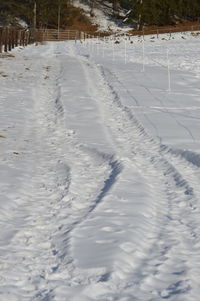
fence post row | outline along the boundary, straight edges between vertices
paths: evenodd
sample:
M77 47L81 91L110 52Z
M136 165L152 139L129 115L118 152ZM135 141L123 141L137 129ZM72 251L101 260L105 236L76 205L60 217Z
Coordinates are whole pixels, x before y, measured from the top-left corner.
M81 32L74 30L59 30L59 36L56 29L38 29L34 31L27 31L23 29L11 28L6 28L0 27L0 53L5 52L11 51L14 47L19 46L25 46L34 41L40 42L45 41L55 41L74 40L81 39L85 40L91 37L90 32ZM200 25L192 25L194 26L189 26L175 27L151 30L149 29L144 29L141 31L132 31L131 35L133 36L137 35L142 36L149 34L156 34L158 38L158 35L164 33L168 33L171 38L172 33L177 32L184 32L189 31L200 30Z
M33 33L32 32L33 40L38 42L47 41L59 41L72 40L76 41L86 37L87 36L83 36L84 33L80 31L76 30L65 30L61 29L60 28L59 33L57 29L37 29Z
M5 52L11 51L14 47L19 46L27 46L30 42L30 32L28 31L18 29L14 28L0 28L0 53Z

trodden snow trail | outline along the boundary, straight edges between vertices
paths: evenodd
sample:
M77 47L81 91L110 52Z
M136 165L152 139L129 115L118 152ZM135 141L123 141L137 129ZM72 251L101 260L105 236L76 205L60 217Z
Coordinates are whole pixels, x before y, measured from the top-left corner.
M15 191L14 196L17 200L17 206L1 221L1 227L5 230L4 235L7 241L2 241L1 248L1 291L0 300L6 300L64 300L68 299L66 292L64 297L60 296L63 287L68 288L72 286L77 286L81 282L88 283L87 277L98 279L99 270L82 274L75 269L70 250L70 236L73 229L95 209L111 186L120 170L119 164L111 154L105 154L86 145L79 143L73 130L66 128L64 101L61 90L66 88L66 82L62 87L63 67L64 63L66 70L69 65L71 58L65 54L65 49L54 43L45 47L42 55L39 49L34 52L27 53L28 60L35 60L32 66L33 79L33 86L29 82L25 83L31 86L30 90L32 95L31 99L33 103L32 110L33 117L32 124L28 129L25 138L30 142L24 148L24 152L30 156L26 168L27 178L21 184L20 189ZM59 57L60 51L63 56Z
M36 47L30 46L21 52L16 52L17 59L12 64L12 68L25 68L25 75L21 74L18 80L20 91L15 91L15 86L3 86L2 91L12 95L11 102L12 106L5 110L5 115L9 120L16 116L15 130L9 132L18 137L19 160L10 159L8 152L4 151L1 166L9 176L16 173L15 191L10 191L10 185L2 186L2 198L8 197L8 203L1 209L1 223L0 258L0 300L5 301L9 300L104 301L159 301L165 299L173 301L197 301L199 297L199 234L200 230L199 213L199 157L189 152L162 145L162 137L157 133L158 141L150 136L131 108L123 104L118 87L108 75L109 66L98 66L87 57L77 54L77 47L68 42L60 42ZM4 140L3 149L17 147L12 139ZM136 96L123 84L124 94L127 98ZM28 117L25 121L25 129L19 119L26 113ZM20 101L21 95L26 95L26 102ZM13 98L16 102L13 110ZM10 100L7 96L7 107ZM7 70L11 77L11 69Z
M180 153L174 154L172 150L155 141L149 136L128 107L124 106L112 85L107 83L104 67L98 67L84 58L81 59L88 81L89 90L99 102L106 126L114 142L116 154L123 161L127 161L129 165L141 175L151 188L152 194L150 199L152 210L146 221L142 220L143 224L134 224L138 229L129 240L121 245L122 252L117 257L114 263L112 272L107 283L99 286L104 287L106 292L100 296L98 300L102 300L108 296L112 300L157 300L165 299L176 300L197 300L199 291L199 271L197 262L200 255L199 246L199 234L200 227L199 218L199 199L200 193L198 185L199 175L198 168L182 158ZM117 186L120 181L115 184L115 202L117 197Z

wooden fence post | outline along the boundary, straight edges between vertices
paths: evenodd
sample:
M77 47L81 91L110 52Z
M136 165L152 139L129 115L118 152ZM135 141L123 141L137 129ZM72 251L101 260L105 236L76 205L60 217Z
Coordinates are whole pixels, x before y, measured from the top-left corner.
M18 37L18 45L21 46L22 46L22 34L21 30L19 30Z
M21 46L27 46L30 42L31 44L31 34L29 31L21 30L20 30L16 28L8 28L4 27L6 28L0 28L0 53L11 51L14 48L20 45ZM33 36L33 40L35 40L36 37Z
M19 46L19 30L16 30L16 46Z
M23 32L24 31L20 30L20 46L23 46Z
M28 44L29 37L28 32L27 30L25 33L25 46L29 45Z
M21 31L21 42L22 46L25 46L24 41L24 31Z
M12 49L12 29L8 29L8 50L11 51Z
M23 31L23 45L25 48L26 44L26 37L24 29Z
M0 53L4 52L3 51L3 30L4 29L0 28Z
M3 31L4 39L4 51L7 52L8 50L8 30L6 27L4 33Z
M11 42L12 50L15 46L15 33L13 28L11 31Z
M14 47L15 47L19 46L17 44L17 30L15 29L14 28L13 33Z

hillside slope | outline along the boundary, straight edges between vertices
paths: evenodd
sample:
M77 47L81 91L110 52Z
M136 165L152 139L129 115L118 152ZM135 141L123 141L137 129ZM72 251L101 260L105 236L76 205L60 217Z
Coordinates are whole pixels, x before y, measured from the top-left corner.
M200 109L199 103L200 95L199 85L200 69L199 35L175 34L171 40L167 34L160 39L132 37L130 42L122 37L115 44L109 39L93 39L75 43L71 41L19 48L12 53L16 56L0 59L0 83L1 87L0 104L0 230L0 301L109 301L113 300L124 301L198 301L200 293L199 279L200 245L200 133L199 129ZM171 85L169 90L166 47L168 51L171 80Z
M74 0L73 3L74 6L80 8L84 11L86 16L91 20L92 24L97 25L98 27L98 31L101 32L109 31L113 32L122 31L127 31L131 29L130 27L124 24L123 25L123 21L126 16L126 11L121 8L119 8L118 13L116 17L113 17L113 13L112 4L108 2L103 2L98 0L95 2L95 6L92 10L92 14L91 12L90 1L86 0Z

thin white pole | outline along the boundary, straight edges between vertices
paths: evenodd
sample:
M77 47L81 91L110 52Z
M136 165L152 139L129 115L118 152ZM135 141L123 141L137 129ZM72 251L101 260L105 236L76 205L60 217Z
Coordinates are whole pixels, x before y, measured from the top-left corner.
M169 54L169 49L167 49L167 63L168 77L168 92L171 92L171 76L170 69Z
M110 46L112 46L112 38L113 37L109 36L109 56L110 54Z
M105 35L103 38L103 59L105 56Z
M99 55L99 36L97 34L97 55Z
M91 37L91 50L94 54L95 48L95 38L93 34Z
M143 36L142 43L142 55L143 67L142 72L146 71L145 70L145 65L144 61L145 57L145 47L144 42L144 38Z
M91 47L90 34L88 34L88 51L91 52Z
M114 42L114 38L112 35L112 60L115 61L115 50L114 45L115 47Z
M92 50L93 54L95 50L95 37L96 36L92 35Z
M124 55L125 65L127 62L127 46L126 39L126 35L125 33L124 46Z

